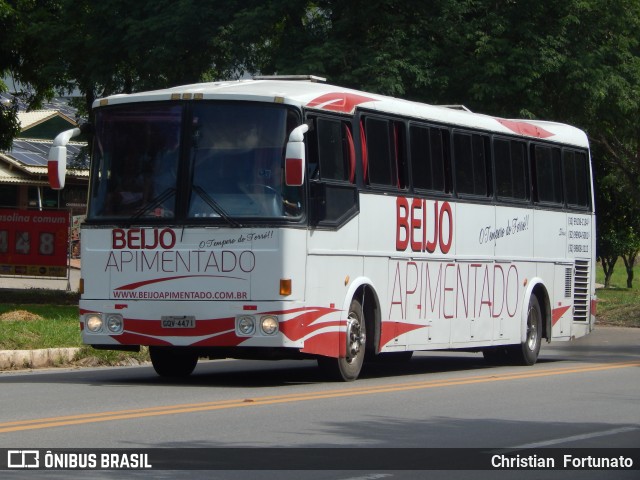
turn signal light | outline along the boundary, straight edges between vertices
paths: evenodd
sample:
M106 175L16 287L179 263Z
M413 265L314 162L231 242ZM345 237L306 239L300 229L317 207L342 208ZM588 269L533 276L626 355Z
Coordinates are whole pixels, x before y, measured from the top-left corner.
M291 295L292 291L292 280L290 279L281 279L280 281L280 285L279 292L281 296L287 296Z

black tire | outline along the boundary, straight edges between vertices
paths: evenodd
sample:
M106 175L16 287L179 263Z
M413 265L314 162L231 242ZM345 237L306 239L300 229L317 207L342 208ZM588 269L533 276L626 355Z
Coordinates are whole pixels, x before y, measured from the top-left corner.
M324 357L318 357L318 365L326 376L332 380L341 381L353 381L357 379L361 371L365 356L366 336L366 327L361 304L357 299L353 299L351 303L348 317L347 332L347 347L346 356L338 358Z
M177 378L181 378L189 376L195 368L198 361L198 357L196 353L186 350L168 347L163 347L149 346L149 352L152 364L157 374L162 377Z
M529 303L527 315L526 336L525 341L520 344L509 347L509 356L514 364L527 366L534 365L537 361L541 345L542 335L542 311L538 300L536 296L532 295Z

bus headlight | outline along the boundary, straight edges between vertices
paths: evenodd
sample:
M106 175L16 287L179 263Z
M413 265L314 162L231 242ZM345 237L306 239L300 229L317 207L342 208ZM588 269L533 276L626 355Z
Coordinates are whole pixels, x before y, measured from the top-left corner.
M236 329L239 334L247 336L253 334L255 331L255 321L254 317L250 316L241 316L236 319Z
M262 332L267 335L273 335L277 333L279 325L278 324L278 320L276 316L265 316L261 317L260 323Z
M123 329L123 319L121 315L117 314L110 314L107 318L107 328L110 333L117 334L122 333Z
M99 332L103 326L103 322L102 318L100 314L89 314L85 316L85 325L88 330L93 333Z

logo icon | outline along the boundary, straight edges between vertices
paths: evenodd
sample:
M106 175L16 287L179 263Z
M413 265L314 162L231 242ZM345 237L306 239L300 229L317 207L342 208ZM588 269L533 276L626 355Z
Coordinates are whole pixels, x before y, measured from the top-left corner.
M18 468L22 469L39 468L40 464L39 459L40 452L37 450L8 450L8 455L7 460L8 464L8 468Z

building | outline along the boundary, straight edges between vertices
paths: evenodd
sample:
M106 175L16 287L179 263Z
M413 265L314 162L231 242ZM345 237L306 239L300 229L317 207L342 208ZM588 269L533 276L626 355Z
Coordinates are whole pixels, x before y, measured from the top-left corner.
M73 112L62 99L50 104L47 109L28 112L22 110L17 114L21 125L21 131L18 137L14 139L11 151L0 151L0 208L37 209L68 209L73 216L85 214L89 174L87 162L87 142L71 142L68 146L68 160L70 164L67 173L65 189L60 191L52 190L49 186L47 174L47 163L48 151L56 135L77 125L73 117ZM72 167L79 164L79 168Z

